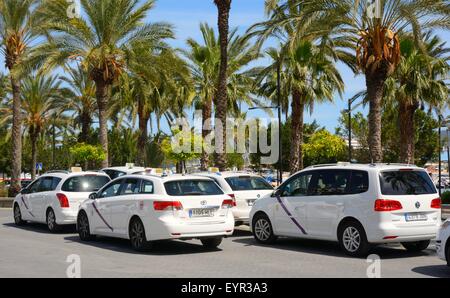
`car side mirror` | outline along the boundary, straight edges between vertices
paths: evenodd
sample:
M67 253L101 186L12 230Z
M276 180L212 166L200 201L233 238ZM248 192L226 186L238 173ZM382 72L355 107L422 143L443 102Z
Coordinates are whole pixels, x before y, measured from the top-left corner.
M271 196L274 197L280 197L282 193L281 189L277 188L279 189L274 190L274 191Z
M96 200L97 198L98 197L96 192L93 192L95 193L91 193L89 196L89 199L92 200Z

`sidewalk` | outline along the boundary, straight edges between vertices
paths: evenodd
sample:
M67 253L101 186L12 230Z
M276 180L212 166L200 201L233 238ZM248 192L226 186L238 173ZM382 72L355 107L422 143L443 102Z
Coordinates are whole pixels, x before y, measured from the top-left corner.
M8 198L0 197L0 208L11 208L12 206L13 198Z

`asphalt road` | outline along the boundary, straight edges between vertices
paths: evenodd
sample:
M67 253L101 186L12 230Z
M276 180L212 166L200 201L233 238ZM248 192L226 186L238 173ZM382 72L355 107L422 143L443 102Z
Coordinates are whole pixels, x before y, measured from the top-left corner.
M66 277L66 270L70 264L66 262L68 256L75 254L80 256L81 264L81 277L196 277L200 278L211 277L277 277L367 277L368 262L364 259L356 259L347 257L340 252L337 244L328 242L291 239L282 239L272 246L262 246L257 244L245 227L239 228L234 236L226 239L217 251L205 251L199 241L175 241L158 243L154 251L147 253L136 253L131 249L128 241L109 238L99 238L89 243L81 243L73 227L66 228L62 233L50 234L43 225L29 224L23 227L17 227L13 224L12 211L8 209L0 209L0 277ZM385 246L376 248L373 252L381 257L381 277L450 277L450 269L435 256L434 247L432 244L429 249L421 253L409 253L399 246Z

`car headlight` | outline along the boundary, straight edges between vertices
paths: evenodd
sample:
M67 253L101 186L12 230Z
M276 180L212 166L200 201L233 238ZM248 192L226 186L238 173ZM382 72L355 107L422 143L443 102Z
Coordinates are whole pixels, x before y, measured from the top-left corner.
M449 227L450 227L450 220L446 220L442 225L442 228L445 229Z

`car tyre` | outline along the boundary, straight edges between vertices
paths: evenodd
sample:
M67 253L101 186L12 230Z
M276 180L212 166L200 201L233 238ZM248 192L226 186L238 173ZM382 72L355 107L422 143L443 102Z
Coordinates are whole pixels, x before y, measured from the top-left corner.
M338 235L339 244L342 250L348 255L354 257L366 257L369 253L372 247L368 241L365 231L363 227L359 222L355 221L352 221L345 223L340 227Z
M77 219L77 230L81 241L90 241L92 240L96 237L90 233L90 229L89 220L87 214L83 211L81 211L78 216Z
M22 218L22 217L19 205L17 204L14 205L13 213L14 217L14 221L17 226L21 226L25 224L26 223Z
M449 266L450 268L450 243L447 244L446 249L446 256L447 266ZM450 240L449 238L447 241L448 242L450 241Z
M270 244L274 243L277 239L277 236L274 234L272 225L270 220L267 215L263 214L258 214L254 217L253 222L252 229L254 237L256 241L262 244Z
M129 236L133 249L140 252L144 252L149 250L153 247L152 246L151 242L147 241L145 230L144 226L141 220L137 218L136 218L131 221L129 229Z
M402 245L407 251L412 252L420 252L428 248L430 244L430 240L423 240L425 241L409 242L405 242L401 243Z
M61 226L56 223L56 217L53 209L49 208L46 215L46 220L47 226L50 232L54 233L57 232L61 230Z
M218 248L218 247L222 242L223 237L217 237L215 238L208 238L202 239L200 240L202 244L204 247L205 248L209 250L214 250Z

